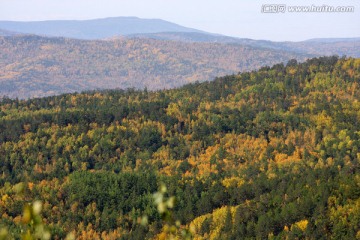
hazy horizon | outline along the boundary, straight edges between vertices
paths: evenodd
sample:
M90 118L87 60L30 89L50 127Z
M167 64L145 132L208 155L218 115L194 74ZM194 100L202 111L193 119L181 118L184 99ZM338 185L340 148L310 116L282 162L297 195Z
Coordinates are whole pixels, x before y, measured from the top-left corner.
M36 0L2 0L0 4L0 20L7 21L34 21L57 20L84 20L114 17L135 17L149 19L162 19L183 26L213 33L236 37L277 41L300 41L317 38L360 38L360 2L355 0L337 1L329 0L320 2L314 1L286 1L285 11L276 13L268 13L267 7L274 3L262 0L255 0L251 2L245 1L225 0L221 2L200 0L193 2L189 0L177 1L153 0L155 1L135 0L130 2L126 1L104 0L80 0L74 1L68 0L58 1ZM317 6L344 7L349 6L353 8L353 12L290 12L288 8L292 6Z

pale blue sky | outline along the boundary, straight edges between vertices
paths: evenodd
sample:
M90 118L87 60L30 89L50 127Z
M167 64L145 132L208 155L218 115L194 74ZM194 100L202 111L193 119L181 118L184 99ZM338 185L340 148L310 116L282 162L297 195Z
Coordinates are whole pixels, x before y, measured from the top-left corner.
M113 0L0 0L0 20L14 20L25 21L71 19L89 19L122 16L134 16L144 18L159 18L185 26L210 32L245 38L262 39L281 41L287 40L296 41L314 38L343 37L360 37L360 0L311 0L241 0ZM320 6L324 5L335 6L354 6L356 10L352 13L292 13L288 12L282 13L261 13L262 4L273 4L271 3L284 4L288 6L296 5L309 6L313 5Z

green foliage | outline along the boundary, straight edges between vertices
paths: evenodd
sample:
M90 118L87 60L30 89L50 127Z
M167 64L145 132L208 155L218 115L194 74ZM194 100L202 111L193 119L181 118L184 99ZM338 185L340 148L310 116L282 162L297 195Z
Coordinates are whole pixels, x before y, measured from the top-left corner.
M51 234L47 226L43 224L41 213L44 204L37 200L30 204L25 204L23 208L23 212L21 218L21 223L20 227L21 237L22 240L47 240L51 238ZM2 240L19 238L19 236L15 234L10 232L5 228L0 228L0 239ZM12 187L17 195L20 196L24 194L24 183L20 183ZM68 234L64 240L72 240L76 238L72 234Z
M26 229L22 230L25 232L22 235L22 239L27 240L37 239L46 240L50 239L51 236L50 233L43 224L42 221L40 214L42 207L42 203L38 201L36 201L31 205L25 205L22 219L23 223L27 225Z
M180 221L175 219L173 215L172 209L174 208L176 200L174 196L166 198L167 189L165 185L161 185L160 190L153 194L154 201L161 218L164 223L163 230L159 237L161 239L176 239L180 236L183 239L192 239L192 235L190 231L186 229L181 229L181 225Z
M190 84L178 89L159 91L116 90L71 94L26 100L4 98L0 103L0 215L0 228L4 227L17 238L21 237L19 225L24 204L37 199L43 203L42 219L48 227L52 237L62 239L70 232L78 239L153 239L163 232L163 220L153 204L152 194L164 183L167 187L167 194L176 197L176 204L171 209L171 219L179 220L183 225L176 229L195 224L194 238L210 239L221 236L229 240L241 236L245 239L263 238L354 239L359 236L360 160L360 94L359 90L360 60L351 58L323 57L300 63L293 61L286 65L280 64L255 71L219 78L212 82ZM18 196L15 190L20 182L26 183L24 196ZM142 224L143 216L148 216L148 224ZM167 195L163 195L163 203L167 206Z
M67 192L72 202L76 202L85 207L92 203L96 203L96 208L101 211L110 207L109 212L116 211L130 212L133 208L138 209L143 209L150 204L148 195L155 191L157 187L156 183L157 183L156 175L149 173L123 173L117 174L106 172L97 172L93 173L91 172L84 171L80 172L75 172L69 176L70 183L67 187Z

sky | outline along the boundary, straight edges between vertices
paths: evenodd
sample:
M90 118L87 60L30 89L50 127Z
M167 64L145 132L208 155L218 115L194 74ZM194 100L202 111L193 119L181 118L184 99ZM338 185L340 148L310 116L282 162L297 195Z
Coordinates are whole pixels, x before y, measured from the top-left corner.
M80 20L124 16L134 16L142 18L156 18L165 20L185 26L209 32L244 38L261 39L277 41L300 41L315 38L335 38L360 37L360 0L354 0L276 0L0 0L0 20L25 21L54 20ZM348 6L353 7L354 12L290 12L289 8L295 6L313 7L324 6L337 7ZM283 12L274 13L278 4L285 7Z

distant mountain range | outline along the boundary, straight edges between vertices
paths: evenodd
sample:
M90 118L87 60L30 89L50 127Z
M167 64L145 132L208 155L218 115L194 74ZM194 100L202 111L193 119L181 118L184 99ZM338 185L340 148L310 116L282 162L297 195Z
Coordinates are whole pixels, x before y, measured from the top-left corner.
M175 32L196 32L200 33L203 31L185 27L166 21L159 19L142 19L135 17L117 17L111 18L89 20L77 20L41 21L29 22L7 21L0 21L0 29L14 32L47 36L67 37L68 38L85 39L89 40L110 38L116 36L124 36L139 33Z
M355 57L360 57L360 38L330 38L314 39L298 42L276 42L265 40L256 40L244 38L238 38L220 35L204 33L182 32L164 32L160 33L153 33L133 34L126 37L133 38L148 38L162 40L167 40L189 42L207 42L231 44L235 44L248 45L253 47L257 47L277 50L318 55L336 55L343 56L343 55Z
M139 38L188 42L196 42L219 43L248 45L252 47L270 48L270 49L318 55L332 55L360 57L360 38L323 38L311 39L300 42L276 42L265 40L256 40L244 38L239 38L210 33L195 29L185 27L166 21L159 19L143 19L135 17L116 17L90 20L76 20L41 21L29 22L7 21L0 21L0 36L13 36L18 35L31 34L43 36L73 38L87 40L96 40L113 39L125 37L130 38Z
M316 38L307 40L304 42L311 42L326 43L343 42L353 42L360 41L360 37L358 38Z
M21 33L19 33L11 31L0 29L0 36L8 36L21 35Z
M159 89L177 87L190 82L212 80L218 76L257 69L263 66L286 62L291 59L302 61L311 57L329 55L360 57L360 38L344 39L313 39L301 42L278 42L231 37L203 32L199 30L183 27L166 21L154 19L141 19L133 17L122 17L93 20L77 21L10 22L6 21L0 21L0 97L4 95L21 98L38 97L85 90L112 88L140 88Z
M196 42L210 42L229 43L252 44L260 46L277 48L279 44L283 46L292 42L280 42L280 43L264 40L256 40L244 38L239 38L210 33L196 29L186 27L160 19L144 19L136 17L114 17L109 18L86 20L59 20L37 21L23 22L25 21L0 21L0 36L11 36L19 34L31 34L45 36L73 38L87 40L98 40L122 36L159 39L164 40L170 40ZM359 42L360 38L314 38L303 42L322 43L349 42Z

